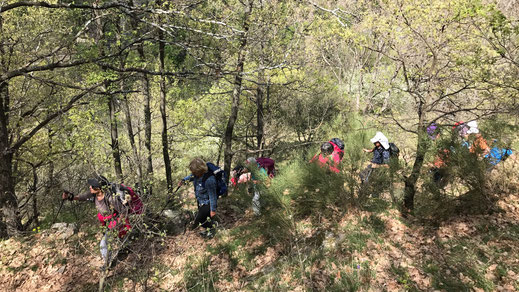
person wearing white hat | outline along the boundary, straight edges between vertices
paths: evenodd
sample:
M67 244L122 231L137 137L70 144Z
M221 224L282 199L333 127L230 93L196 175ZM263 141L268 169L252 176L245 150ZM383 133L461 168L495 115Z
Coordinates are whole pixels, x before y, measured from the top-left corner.
M390 148L388 138L381 132L377 132L375 136L370 140L374 145L374 149L363 149L363 151L369 153L373 153L373 157L371 161L372 167L376 168L383 165L387 166L389 162L390 156Z
M487 142L482 136L479 130L478 125L476 121L472 121L467 123L467 125L469 128L467 132L468 135L475 135L475 137L474 141L470 147L470 152L477 154L479 156L484 156L489 154L490 152L490 147L489 147Z
M369 164L359 175L362 183L367 183L373 171L373 169L381 167L389 167L388 165L390 157L390 147L388 139L383 133L377 132L375 136L370 140L374 145L374 149L363 149L364 152L369 153L373 153L373 157Z

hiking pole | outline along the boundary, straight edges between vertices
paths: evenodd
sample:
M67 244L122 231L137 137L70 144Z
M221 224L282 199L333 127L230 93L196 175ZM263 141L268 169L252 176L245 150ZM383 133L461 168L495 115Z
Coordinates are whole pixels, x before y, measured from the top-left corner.
M168 199L166 202L166 203L159 213L159 214L163 214L162 213L167 207L171 202L174 197L182 185L179 185Z
M52 222L51 226L54 225L55 222L64 204L65 199L62 199L58 211L54 217L53 221Z

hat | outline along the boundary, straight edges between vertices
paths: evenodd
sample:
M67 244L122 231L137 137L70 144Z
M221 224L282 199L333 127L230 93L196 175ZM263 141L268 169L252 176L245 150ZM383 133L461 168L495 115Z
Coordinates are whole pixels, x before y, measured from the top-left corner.
M430 138L433 140L435 140L437 138L438 132L438 128L436 124L434 122L429 125L426 130L429 137Z
M106 187L109 183L108 179L107 179L103 176L96 176L87 180L88 185L92 187L93 188L99 188Z
M472 122L468 122L467 125L469 128L467 132L467 134L478 134L479 132L478 125L476 121L470 121Z
M389 145L388 138L381 132L376 132L376 134L370 141L373 143L379 142L383 147L383 148L387 150L389 149Z

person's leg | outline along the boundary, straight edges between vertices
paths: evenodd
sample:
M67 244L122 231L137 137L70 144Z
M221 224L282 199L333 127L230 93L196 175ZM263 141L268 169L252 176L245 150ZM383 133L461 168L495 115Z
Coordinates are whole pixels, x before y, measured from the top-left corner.
M252 208L255 215L261 215L260 195L260 193L257 187L255 186L254 185L253 191L254 193L252 201Z
M372 166L370 163L364 170L360 172L359 176L361 180L362 183L367 183L369 180L369 178L373 170Z
M210 218L210 206L208 205L201 205L199 208L193 224L193 229L201 225L202 227L207 228L211 228L213 224L212 220Z
M110 257L111 255L109 248L109 230L107 230L102 237L100 243L100 251L103 261L103 266L106 267L108 266Z
M368 193L371 198L379 198L380 194L384 191L386 186L385 183L382 173L381 174L382 170L381 168L371 168L367 181L368 185L367 190L368 188Z

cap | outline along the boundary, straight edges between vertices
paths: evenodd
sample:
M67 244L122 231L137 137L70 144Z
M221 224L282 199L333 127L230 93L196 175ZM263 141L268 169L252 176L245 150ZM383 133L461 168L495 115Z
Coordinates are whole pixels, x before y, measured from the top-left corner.
M96 176L87 180L88 185L94 188L101 188L106 186L110 183L109 182L104 176Z

